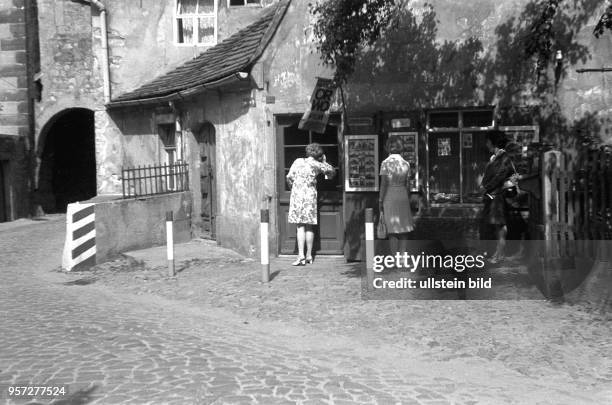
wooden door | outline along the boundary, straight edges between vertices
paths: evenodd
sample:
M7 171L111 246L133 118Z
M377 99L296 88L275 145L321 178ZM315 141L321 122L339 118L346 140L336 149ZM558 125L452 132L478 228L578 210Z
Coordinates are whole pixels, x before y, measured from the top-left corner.
M279 237L281 254L292 254L297 253L296 233L296 225L287 223L290 197L290 189L286 182L286 177L293 162L298 158L305 157L305 145L314 142L320 143L323 148L328 162L334 166L337 174L333 179L326 180L322 174L317 180L318 200L318 225L315 229L315 238L314 251L318 254L342 254L343 248L344 228L342 198L342 177L339 169L340 165L339 129L337 125L328 125L324 134L298 130L298 123L301 116L285 116L277 118L278 162L279 214Z
M216 143L215 136L215 130L212 124L207 123L202 128L197 135L197 139L199 147L200 165L201 205L202 232L213 239L216 237L215 227L216 202L215 153L215 147Z

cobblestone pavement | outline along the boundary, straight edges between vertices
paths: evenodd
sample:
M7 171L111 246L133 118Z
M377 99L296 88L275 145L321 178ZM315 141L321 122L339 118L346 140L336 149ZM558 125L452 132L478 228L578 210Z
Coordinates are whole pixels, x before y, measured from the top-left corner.
M551 307L541 302L361 301L358 281L353 268L338 261L320 260L318 266L286 270L288 259L277 260L274 267L280 271L269 285L258 284L259 266L213 246L209 261L187 259L176 279L164 277L161 268L149 268L131 259L109 263L87 273L65 274L54 271L59 265L64 232L62 220L54 220L0 230L0 384L69 384L71 397L55 404L179 404L282 403L325 404L377 403L382 404L600 404L612 402L612 369L609 357L611 347L609 324L573 308ZM29 403L7 399L2 393L3 403ZM47 404L50 399L29 402Z

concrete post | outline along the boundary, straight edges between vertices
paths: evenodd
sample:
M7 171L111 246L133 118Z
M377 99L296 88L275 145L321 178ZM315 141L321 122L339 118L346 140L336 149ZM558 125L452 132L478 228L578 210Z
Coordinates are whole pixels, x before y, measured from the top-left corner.
M373 282L374 274L373 269L374 247L374 217L372 208L366 208L365 213L365 229L366 267L367 280L368 284L367 289L371 288Z
M166 225L167 247L168 269L168 273L171 277L175 276L174 250L173 233L173 211L166 211Z
M261 212L260 238L261 240L261 255L262 277L262 282L265 283L269 282L270 273L269 248L269 209L262 209Z

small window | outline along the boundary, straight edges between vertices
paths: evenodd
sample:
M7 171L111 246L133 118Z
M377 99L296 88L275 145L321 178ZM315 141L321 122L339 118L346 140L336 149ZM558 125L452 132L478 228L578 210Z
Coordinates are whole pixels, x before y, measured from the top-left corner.
M459 125L458 112L451 112L447 113L445 112L443 113L430 113L429 118L429 124L430 128L457 128Z
M177 158L177 154L176 137L175 130L173 125L159 125L159 133L160 137L165 153L164 159L166 164L172 164L176 163Z
M250 5L256 6L261 4L261 0L229 0L229 6L252 6Z
M482 111L467 111L463 112L463 127L480 127L480 128L493 126L493 114L492 110L484 110Z
M217 22L217 13L215 0L176 0L176 6L175 33L176 43L182 45L212 45L216 44Z

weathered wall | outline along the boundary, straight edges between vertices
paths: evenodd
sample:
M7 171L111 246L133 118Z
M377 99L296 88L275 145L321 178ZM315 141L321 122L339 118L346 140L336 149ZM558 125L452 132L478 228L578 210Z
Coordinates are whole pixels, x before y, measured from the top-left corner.
M136 152L138 142L122 139L122 131L116 117L107 114L103 104L102 60L100 14L96 8L85 3L68 0L40 0L39 5L39 24L41 48L42 97L36 106L36 137L38 154L42 154L46 125L68 108L83 107L95 111L96 123L96 135L97 185L99 194L115 194L120 192L121 167L125 165L149 163L146 151ZM123 1L107 1L110 72L112 85L111 96L131 90L147 82L204 51L205 47L178 46L174 44L173 30L174 18L174 1L160 2L156 0L146 0L136 1L127 0ZM256 19L263 7L268 7L277 0L264 0L262 7L228 7L226 0L218 0L218 40L221 41Z
M111 59L111 75L113 79L113 93L117 95L133 89L205 51L208 47L200 46L194 47L175 44L173 31L174 17L174 1L143 0L139 1L126 0L107 2L109 17L109 43ZM234 7L228 8L226 0L218 0L218 43L256 19L257 15L262 11L262 7ZM277 0L263 0L264 8L272 4Z
M222 93L209 92L181 106L187 151L186 157L190 160L192 168L192 177L190 185L194 195L194 212L198 212L201 207L199 198L201 194L199 180L199 150L194 135L204 122L209 122L215 127L216 141L216 168L217 228L217 241L222 245L233 248L244 254L254 256L258 251L260 212L264 195L274 195L274 159L273 150L274 138L266 135L267 127L264 108L261 103L251 106L244 102L250 97L250 92L230 92Z
M172 211L174 219L174 241L179 243L188 241L191 237L191 227L192 199L190 193L186 192L137 199L108 201L95 203L96 245L96 262L101 263L125 251L140 249L166 244L165 220L167 211Z
M29 142L31 115L31 110L29 102L29 85L27 59L27 34L26 21L28 16L25 9L26 5L26 0L1 0L0 5L0 158L4 177L0 192L0 210L0 221L10 220L25 216L30 213Z

